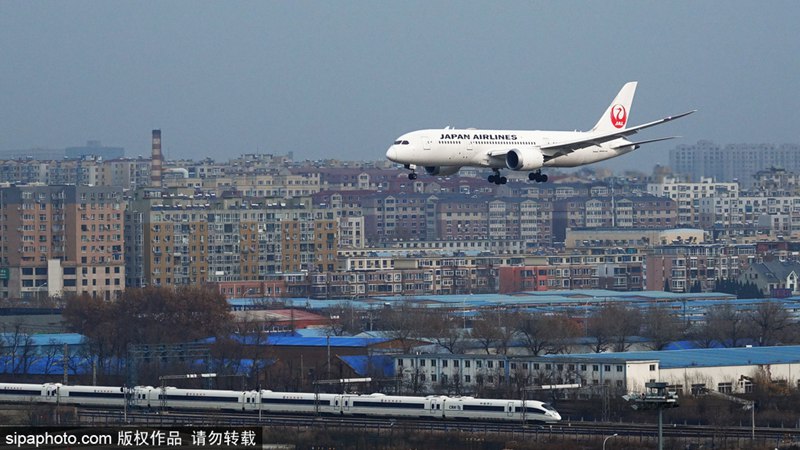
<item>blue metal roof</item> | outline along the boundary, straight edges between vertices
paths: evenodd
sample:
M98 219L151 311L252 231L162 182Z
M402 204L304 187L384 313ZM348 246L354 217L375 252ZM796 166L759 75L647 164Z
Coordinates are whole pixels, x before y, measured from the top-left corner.
M349 366L360 376L371 376L378 375L387 378L394 377L395 373L394 356L390 355L373 355L369 356L363 355L356 355L352 356L340 356L339 358L345 362Z
M660 367L666 369L683 368L758 365L773 364L800 363L800 346L777 346L773 347L749 347L698 349L662 351L646 351L615 353L598 353L559 355L548 355L553 358L578 358L582 357L594 359L625 360L658 360Z
M267 345L280 346L298 346L321 347L325 347L329 344L332 347L364 347L385 342L389 340L388 338L368 338L331 336L329 342L327 337L307 337L285 336L269 337Z
M0 333L0 344L7 345L15 340L20 343L29 338L31 346L43 346L62 345L66 344L71 346L84 344L85 337L77 333L59 333L37 334L32 334L28 335L22 334L15 335L15 333Z
M390 338L376 337L350 337L330 336L329 341L327 336L268 335L267 339L262 338L264 337L232 335L231 338L245 344L251 344L277 346L286 346L325 347L329 345L332 347L364 347L381 343L391 340ZM205 343L212 343L217 340L212 337L198 341Z

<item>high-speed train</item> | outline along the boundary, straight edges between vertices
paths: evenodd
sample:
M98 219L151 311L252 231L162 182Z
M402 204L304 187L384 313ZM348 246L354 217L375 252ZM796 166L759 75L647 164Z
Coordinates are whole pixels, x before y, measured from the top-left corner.
M55 383L35 384L0 383L0 402L13 403L47 403L51 404L114 407L125 407L126 401L131 408L189 410L218 410L289 414L313 414L444 419L459 419L538 422L545 423L555 423L561 420L560 414L549 404L534 400L513 400L433 395L424 397L387 395L378 393L369 395L285 392L275 392L268 390L239 391L225 390L186 389L171 387L138 386L130 388L107 386L72 386Z

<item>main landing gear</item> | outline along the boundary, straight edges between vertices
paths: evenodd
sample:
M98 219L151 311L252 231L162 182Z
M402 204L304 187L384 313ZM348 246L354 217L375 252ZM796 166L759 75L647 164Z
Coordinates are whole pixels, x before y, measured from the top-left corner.
M534 181L538 183L541 182L547 182L549 177L545 174L541 174L541 170L537 170L537 171L529 173L528 177L530 181Z
M501 176L499 170L497 169L493 169L493 174L489 176L488 175L488 180L490 183L494 183L497 185L506 184L507 182L507 178L503 176Z

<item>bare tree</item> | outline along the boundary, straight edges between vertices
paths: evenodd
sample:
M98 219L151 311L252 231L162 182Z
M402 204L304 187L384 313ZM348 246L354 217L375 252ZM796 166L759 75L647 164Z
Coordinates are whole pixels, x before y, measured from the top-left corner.
M611 347L617 352L627 351L631 344L630 337L640 334L641 316L640 310L613 303L606 303L590 317L587 326L587 335L595 339L594 350L597 354L604 351Z
M717 341L717 338L707 323L698 323L692 325L687 331L687 336L697 347L704 348L712 348Z
M364 329L360 312L354 308L352 303L328 309L329 322L326 326L326 332L333 336L341 336L358 334Z
M752 310L748 315L749 321L751 322L753 330L760 346L765 346L772 345L785 339L793 323L792 318L790 314L782 303L772 301L768 301L758 305L756 309Z
M27 374L33 359L35 351L32 339L29 334L25 332L24 326L21 322L17 322L11 325L10 331L5 331L4 346L7 349L6 353L11 363L11 373L18 374Z
M653 306L644 311L643 317L642 336L648 339L647 346L653 350L662 350L668 345L679 338L684 331L682 322L672 311L665 307L661 306Z
M466 331L460 327L460 321L454 319L450 312L440 310L430 312L423 317L424 321L424 328L426 331L426 337L430 337L441 347L452 354L461 353L464 347L464 336Z
M577 324L568 316L564 314L552 315L547 315L537 312L520 314L517 323L517 330L529 351L534 355L564 353L572 339L578 336Z
M706 317L706 327L708 327L708 333L712 336L722 345L726 347L737 347L746 335L748 326L745 315L729 304L724 304L709 308Z
M606 310L600 309L594 313L587 319L586 330L587 337L592 338L593 340L592 350L596 353L602 353L607 351L612 345L613 332L611 324L607 317L608 315Z
M230 330L232 318L227 300L216 290L201 286L188 286L175 289L152 287L140 289L126 289L119 300L107 301L87 295L68 299L63 316L71 329L87 336L90 347L100 362L111 356L125 357L128 344L179 343L217 335Z
M414 344L414 340L425 334L424 329L424 317L426 312L419 308L408 302L403 302L383 309L380 314L379 319L383 332L386 336L398 341L404 352L409 353Z
M517 323L520 316L512 312L492 310L481 310L472 322L472 327L470 331L470 337L479 343L488 356L494 350L494 354L507 354L510 345L516 334Z

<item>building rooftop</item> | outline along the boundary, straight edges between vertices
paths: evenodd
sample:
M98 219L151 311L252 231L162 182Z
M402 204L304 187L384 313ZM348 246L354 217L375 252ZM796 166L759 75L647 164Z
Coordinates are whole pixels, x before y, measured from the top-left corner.
M659 361L660 368L665 369L704 367L739 366L800 363L800 346L776 346L772 347L748 347L698 349L659 351L644 351L617 353L599 353L556 355L549 355L548 358L559 359L572 359L584 357L595 360L602 360L606 359L610 361L629 360L638 360Z

